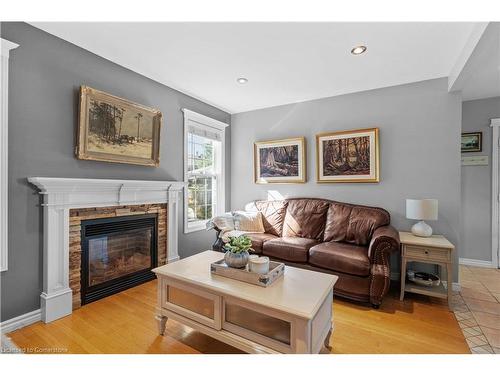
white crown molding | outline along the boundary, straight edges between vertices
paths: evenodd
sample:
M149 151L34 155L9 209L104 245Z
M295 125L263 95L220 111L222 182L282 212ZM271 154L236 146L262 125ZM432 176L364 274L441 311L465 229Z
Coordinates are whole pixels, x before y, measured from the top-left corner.
M1 85L0 94L0 181L0 272L7 271L8 267L8 106L9 68L9 55L11 50L17 48L19 45L2 38L0 38L1 50L1 56L0 81Z
M0 323L0 330L2 334L5 334L40 321L41 319L41 310L39 309L10 319Z
M69 209L74 208L80 208L163 203L168 203L167 214L167 258L170 262L178 259L178 210L179 194L184 186L184 182L174 181L116 180L104 179L91 179L31 177L27 180L37 187L44 197L43 208L44 216L43 245L43 284L41 296L41 318L46 323L70 314L72 310L72 292L69 286Z
M183 108L182 111L184 114L185 121L192 121L198 123L202 125L211 127L221 131L223 131L229 124L222 122L201 114L185 108Z

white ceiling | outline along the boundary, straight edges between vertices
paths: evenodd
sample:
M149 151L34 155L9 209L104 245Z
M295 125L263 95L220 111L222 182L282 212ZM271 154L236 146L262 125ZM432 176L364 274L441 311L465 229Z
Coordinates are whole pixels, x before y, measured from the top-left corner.
M428 22L424 23L32 23L37 27L141 74L232 113L389 86L448 76L475 23L450 23ZM365 54L356 57L350 54L351 48L362 43L369 48ZM250 81L243 86L235 81L239 77L246 77Z

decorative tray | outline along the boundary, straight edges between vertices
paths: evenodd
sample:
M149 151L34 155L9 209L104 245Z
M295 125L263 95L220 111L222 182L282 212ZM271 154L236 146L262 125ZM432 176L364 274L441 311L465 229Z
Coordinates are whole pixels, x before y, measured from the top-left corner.
M269 272L266 274L260 274L248 271L248 267L241 269L232 268L226 265L223 258L222 260L210 264L211 273L221 276L265 287L270 285L284 274L285 264L283 263L271 261L269 263Z

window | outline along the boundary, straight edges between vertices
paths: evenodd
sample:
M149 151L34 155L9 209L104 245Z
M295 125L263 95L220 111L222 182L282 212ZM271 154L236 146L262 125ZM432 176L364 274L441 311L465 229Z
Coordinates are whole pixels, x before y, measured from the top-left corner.
M188 191L188 223L195 223L199 221L206 221L212 217L212 211L216 209L217 199L216 201L217 187L217 169L215 163L215 151L218 146L214 140L197 135L193 133L188 133L188 177L187 181Z
M227 125L218 121L185 109L184 113L185 161L185 185L184 233L205 229L207 220L225 211L224 182L224 130Z

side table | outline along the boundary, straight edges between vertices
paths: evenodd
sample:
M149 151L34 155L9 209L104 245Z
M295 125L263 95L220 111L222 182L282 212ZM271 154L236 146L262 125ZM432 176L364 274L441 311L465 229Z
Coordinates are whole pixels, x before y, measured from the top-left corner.
M434 235L430 237L419 237L407 232L399 232L400 240L402 248L401 281L401 287L400 300L403 301L405 292L416 293L434 297L443 298L448 300L448 304L451 309L453 273L453 254L455 247L443 235ZM406 283L407 264L412 261L439 265L442 269L446 267L447 289L441 282L439 286L431 287L421 286L414 283Z

